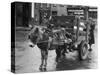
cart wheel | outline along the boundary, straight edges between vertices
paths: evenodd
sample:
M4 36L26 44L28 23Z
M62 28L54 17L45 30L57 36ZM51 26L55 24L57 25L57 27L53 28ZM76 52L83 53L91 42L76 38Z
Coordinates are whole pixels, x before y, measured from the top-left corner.
M88 53L88 45L86 41L82 41L80 44L79 54L79 58L80 60L84 60L87 59Z

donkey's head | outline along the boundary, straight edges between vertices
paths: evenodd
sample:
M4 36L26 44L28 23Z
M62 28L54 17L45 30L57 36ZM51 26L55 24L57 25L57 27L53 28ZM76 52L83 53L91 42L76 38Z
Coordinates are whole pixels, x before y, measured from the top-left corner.
M34 47L36 45L40 38L40 33L39 28L34 28L34 30L29 34L28 39L30 40L29 45L30 47Z

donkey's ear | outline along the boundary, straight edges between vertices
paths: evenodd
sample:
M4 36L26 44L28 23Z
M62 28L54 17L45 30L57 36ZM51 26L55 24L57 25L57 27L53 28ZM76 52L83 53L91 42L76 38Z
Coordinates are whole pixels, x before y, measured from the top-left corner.
M30 39L30 35L28 35L28 39Z
M39 31L39 28L36 28L36 31Z
M39 29L37 27L34 32L35 34L39 32Z

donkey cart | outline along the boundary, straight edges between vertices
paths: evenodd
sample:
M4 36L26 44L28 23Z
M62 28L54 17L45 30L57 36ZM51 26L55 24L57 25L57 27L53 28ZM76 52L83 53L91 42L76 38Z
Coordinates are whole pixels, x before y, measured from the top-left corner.
M34 47L35 44L36 45L38 46L41 52L41 61L40 70L46 70L47 65L48 51L49 50L56 50L57 60L58 62L58 59L62 56L60 55L65 55L67 49L69 49L69 51L76 50L78 51L79 55L79 59L83 60L87 58L88 54L89 50L88 52L89 46L88 47L89 39L89 29L90 25L84 21L77 17L73 16L54 16L49 23L50 24L51 24L54 26L50 28L49 27L45 28L44 27L42 28L39 26L35 26L33 29L32 33L30 33L29 38L33 45L33 46L31 45L29 46Z
M71 16L56 16L52 17L52 25L53 23L56 27L57 26L61 28L64 28L65 29L65 33L64 33L67 39L69 39L66 41L67 49L69 49L69 51L72 51L77 50L79 54L79 59L82 60L86 59L88 55L89 51L88 52L89 47L88 42L89 44L89 36L90 26L85 20L81 20L79 17ZM70 40L72 41L68 42L68 40Z

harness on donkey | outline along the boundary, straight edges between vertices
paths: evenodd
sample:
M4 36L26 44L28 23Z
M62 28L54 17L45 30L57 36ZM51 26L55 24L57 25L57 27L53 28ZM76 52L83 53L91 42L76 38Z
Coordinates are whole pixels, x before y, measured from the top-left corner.
M56 52L57 57L56 60L57 60L57 62L60 57L63 51L64 54L65 48L66 48L64 44L65 44L65 41L66 37L63 29L55 29L48 31L48 29L43 27L42 29L40 26L35 27L37 28L34 27L33 31L29 34L29 38L32 43L37 45L38 47L39 49L40 47L41 53L41 59L42 61L41 62L40 69L44 69L45 68L46 69L47 64L48 50L55 50ZM44 32L41 32L42 31ZM54 48L51 48L52 47Z

